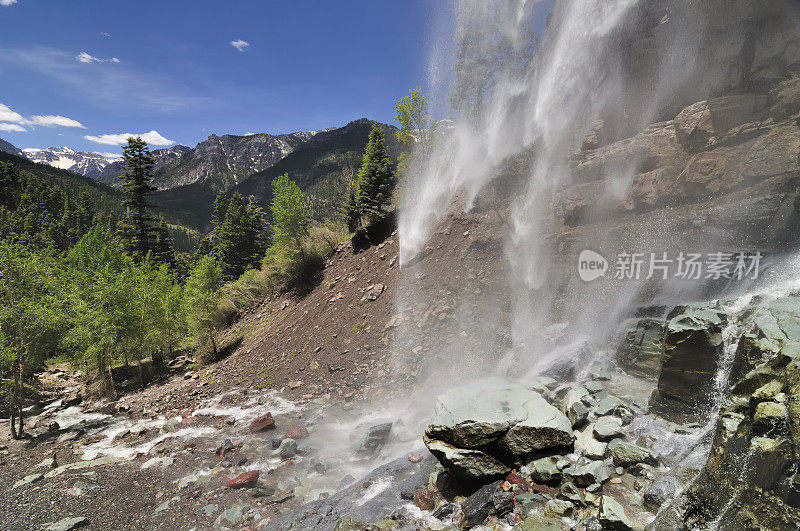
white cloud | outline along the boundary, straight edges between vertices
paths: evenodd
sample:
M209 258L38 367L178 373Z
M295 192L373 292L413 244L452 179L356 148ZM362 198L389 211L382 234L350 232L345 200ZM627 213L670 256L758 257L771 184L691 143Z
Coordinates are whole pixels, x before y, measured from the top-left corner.
M100 36L107 38L110 38L111 36L111 34L107 32L100 32Z
M35 115L28 119L16 112L6 105L0 103L0 122L11 122L11 124L5 124L2 130L9 131L25 131L26 129L20 126L68 127L86 128L79 122L70 118L58 115ZM17 126L12 129L10 128L13 123Z
M10 6L17 3L17 0L0 0L0 6Z
M30 120L25 122L34 125L40 125L46 127L72 127L85 129L86 127L77 121L63 116L55 115L34 115Z
M0 131L13 132L25 132L26 130L25 128L17 124L9 123L0 123Z
M120 59L113 57L107 59L103 59L93 56L83 50L81 53L76 56L77 60L82 63L121 63Z
M3 104L0 104L0 121L19 123L25 122L25 119L19 114L10 109L9 107Z
M121 155L116 153L106 152L92 152L94 153L103 156L104 158L111 159L117 159L121 158Z
M121 145L126 143L129 137L139 137L150 145L159 146L174 144L175 142L164 137L156 131L153 130L147 133L130 133L106 134L97 136L89 135L83 136L84 139L97 143L107 145Z
M237 39L237 40L232 41L231 40L230 45L234 47L237 51L242 52L250 45L250 43L242 40L241 39Z

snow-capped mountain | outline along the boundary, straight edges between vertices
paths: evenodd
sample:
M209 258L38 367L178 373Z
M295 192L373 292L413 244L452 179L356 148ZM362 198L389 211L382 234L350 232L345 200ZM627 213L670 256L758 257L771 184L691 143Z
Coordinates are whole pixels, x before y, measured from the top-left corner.
M19 156L23 156L22 151L10 143L4 140L0 139L0 152L3 152Z
M113 162L120 160L119 155L111 153L84 152L76 151L67 147L52 147L44 149L27 148L22 150L23 155L34 162L47 164L57 168L64 169L92 178L98 178L104 168Z

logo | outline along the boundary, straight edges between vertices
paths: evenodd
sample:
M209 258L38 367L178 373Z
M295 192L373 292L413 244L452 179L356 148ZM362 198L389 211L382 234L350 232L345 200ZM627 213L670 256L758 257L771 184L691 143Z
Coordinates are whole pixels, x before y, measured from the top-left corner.
M607 260L601 255L591 250L583 250L580 254L578 260L578 272L581 279L587 282L592 281L604 275L607 270L609 265Z

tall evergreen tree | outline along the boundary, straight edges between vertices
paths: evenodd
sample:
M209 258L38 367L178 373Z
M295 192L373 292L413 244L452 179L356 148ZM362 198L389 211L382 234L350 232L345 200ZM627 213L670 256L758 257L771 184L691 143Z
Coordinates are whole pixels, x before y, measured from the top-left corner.
M212 210L212 222L218 227L224 222L225 216L227 210L228 200L224 191L220 190L213 203Z
M167 223L162 216L159 221L158 225L154 229L153 257L156 261L163 264L175 265L176 259L174 248Z
M215 247L225 280L234 280L246 270L250 260L248 236L248 223L246 207L242 196L237 192L232 196L226 212L224 220L218 228L215 238Z
M358 185L357 181L352 181L349 186L345 200L342 206L342 211L347 227L350 232L354 232L359 228L361 215L360 211Z
M156 190L151 184L154 161L147 147L147 143L140 138L130 137L123 148L124 168L125 172L120 176L126 197L122 204L128 208L127 218L123 224L120 232L129 253L138 259L143 259L155 246L155 237L152 216L149 211L150 206L146 197Z
M391 161L385 147L385 135L379 124L374 124L369 136L361 167L358 174L358 202L362 225L366 226L384 217L385 213L384 207L391 203L391 194L394 183L394 175Z

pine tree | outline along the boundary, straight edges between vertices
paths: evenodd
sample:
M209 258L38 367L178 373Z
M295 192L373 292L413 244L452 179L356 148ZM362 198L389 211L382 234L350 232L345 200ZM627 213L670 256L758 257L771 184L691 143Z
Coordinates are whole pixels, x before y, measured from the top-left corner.
M264 254L269 244L268 234L263 212L256 202L255 197L251 195L248 200L247 211L249 251L249 266L255 269L260 268Z
M225 280L235 280L245 271L250 262L249 235L248 225L250 225L245 204L241 195L237 192L232 196L225 215L224 221L218 229L215 238L215 247Z
M128 208L127 218L121 227L120 234L125 242L128 252L133 256L139 259L144 258L150 250L154 250L154 233L151 216L146 198L156 189L150 185L154 161L147 147L147 143L140 138L130 137L123 149L124 167L125 171L120 177L126 198L122 204Z
M378 124L374 124L369 136L361 167L358 174L358 196L359 210L362 224L366 226L378 221L385 216L384 207L390 203L394 179L391 161L385 147L385 134Z
M217 195L213 203L212 210L212 222L218 227L224 222L228 201L225 192L221 190Z
M357 185L357 181L352 181L349 186L345 201L342 207L342 211L347 227L350 232L354 232L360 227L360 207L358 199L359 194Z
M163 264L175 265L176 259L174 248L167 223L162 216L158 224L154 229L154 233L153 256L156 261Z

